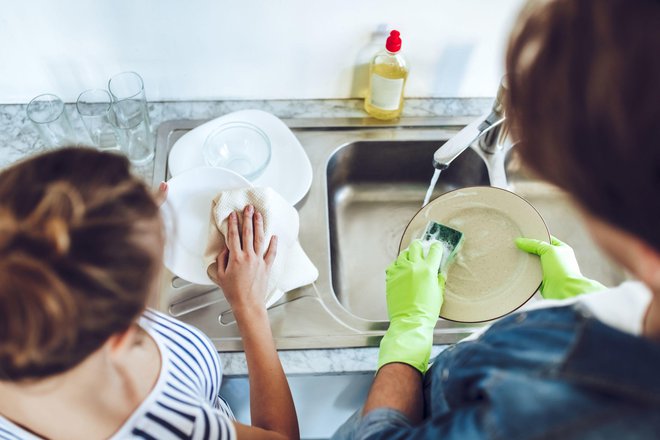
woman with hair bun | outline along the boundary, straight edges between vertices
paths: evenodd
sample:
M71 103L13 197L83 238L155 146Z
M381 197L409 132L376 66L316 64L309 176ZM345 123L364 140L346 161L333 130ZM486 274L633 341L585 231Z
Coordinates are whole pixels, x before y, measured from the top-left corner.
M262 216L250 206L229 217L228 251L219 259L218 280L234 311L242 335L250 374L252 427L237 423L228 407L218 395L222 372L216 349L201 331L145 307L157 290L164 243L164 232L158 206L166 191L164 183L158 196L153 196L141 180L130 173L128 161L123 157L86 148L63 148L22 161L0 173L0 439L171 439L297 438L299 434L295 411L289 388L274 347L266 312L262 302L268 273L276 252L276 239L272 240L264 256L256 251L264 240ZM238 215L243 215L243 230L238 230Z

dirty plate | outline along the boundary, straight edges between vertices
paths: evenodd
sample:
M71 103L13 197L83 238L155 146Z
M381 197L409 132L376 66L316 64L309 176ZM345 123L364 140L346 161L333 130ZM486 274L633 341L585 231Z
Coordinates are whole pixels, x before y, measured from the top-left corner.
M408 247L411 241L421 237L428 222L432 220L464 232L464 244L448 273L445 295L440 317L461 322L481 322L501 317L517 309L532 297L541 284L542 274L539 258L517 249L514 240L520 236L547 241L551 238L542 218L532 205L518 195L503 189L492 187L468 187L445 193L418 211L406 228L400 244L400 250Z
M291 130L277 117L269 113L259 110L243 110L227 114L205 123L183 135L171 148L168 158L168 168L171 175L176 176L190 169L206 166L203 154L203 146L209 134L222 125L232 122L244 122L254 125L264 132L271 144L271 152L270 161L261 174L251 182L255 187L271 187L293 205L299 202L309 190L312 182L312 168L308 157L301 144Z
M214 284L207 275L204 263L204 252L207 243L211 216L212 201L221 191L252 186L250 182L238 174L227 169L208 167L201 167L181 173L168 181L168 194L166 202L161 207L166 229L166 243L164 257L164 264L172 273L192 283L203 285L209 285Z

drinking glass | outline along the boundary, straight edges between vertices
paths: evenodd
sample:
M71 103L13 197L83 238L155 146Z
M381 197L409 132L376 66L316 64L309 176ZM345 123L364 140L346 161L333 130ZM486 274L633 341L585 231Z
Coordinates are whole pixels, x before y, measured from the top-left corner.
M134 165L144 165L154 158L154 144L150 126L146 97L142 78L136 72L123 72L114 76L109 80L108 89L112 97L111 118L117 130L119 141L123 151Z
M117 133L110 114L112 102L112 98L106 90L100 89L91 89L82 92L79 96L76 103L76 108L87 130L93 145L99 149L109 151L119 151L120 147L118 141Z
M42 94L31 100L27 107L26 112L28 117L37 130L42 140L47 147L52 147L63 146L76 143L74 132L69 119L66 113L64 104L58 96L51 94Z

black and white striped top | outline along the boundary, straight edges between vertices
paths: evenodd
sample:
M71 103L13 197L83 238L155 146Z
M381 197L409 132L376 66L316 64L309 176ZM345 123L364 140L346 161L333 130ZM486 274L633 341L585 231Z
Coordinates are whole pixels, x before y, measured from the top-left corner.
M205 335L195 328L155 311L146 311L138 322L156 342L161 354L161 370L155 386L139 407L111 438L112 440L127 439L156 439L160 440L177 439L235 439L236 435L233 423L234 417L229 407L218 394L222 376L220 360L214 347ZM0 415L0 440L35 440L41 439L12 423Z

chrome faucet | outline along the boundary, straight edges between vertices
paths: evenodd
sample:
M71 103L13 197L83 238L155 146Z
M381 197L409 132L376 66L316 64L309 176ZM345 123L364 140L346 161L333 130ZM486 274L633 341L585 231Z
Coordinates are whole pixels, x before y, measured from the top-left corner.
M453 160L474 143L478 141L478 145L485 153L492 154L502 149L502 146L508 134L508 130L505 123L506 119L504 112L504 98L507 90L506 83L506 76L501 80L497 95L490 112L486 113L465 127L455 136L443 144L433 155L433 165L436 169L443 170L447 168Z

